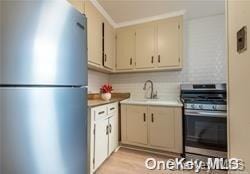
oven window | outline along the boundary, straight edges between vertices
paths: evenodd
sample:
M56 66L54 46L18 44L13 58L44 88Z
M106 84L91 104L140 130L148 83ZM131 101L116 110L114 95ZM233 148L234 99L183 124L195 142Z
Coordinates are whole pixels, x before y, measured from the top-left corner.
M187 146L201 148L214 150L223 151L227 152L227 127L226 118L209 117L203 116L185 116L185 145Z

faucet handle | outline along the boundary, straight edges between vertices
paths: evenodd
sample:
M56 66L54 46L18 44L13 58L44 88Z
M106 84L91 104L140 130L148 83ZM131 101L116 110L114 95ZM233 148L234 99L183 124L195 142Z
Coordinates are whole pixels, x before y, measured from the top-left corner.
M157 89L154 93L153 91L153 99L157 99L158 98L158 94Z

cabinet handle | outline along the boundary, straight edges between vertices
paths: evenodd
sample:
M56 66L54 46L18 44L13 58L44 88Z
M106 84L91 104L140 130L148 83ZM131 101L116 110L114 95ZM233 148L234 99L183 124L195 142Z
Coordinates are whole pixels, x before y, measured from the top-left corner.
M154 61L154 56L152 56L151 58L151 62L153 65Z
M109 133L109 126L107 124L106 129L106 135L110 134Z
M111 110L110 111L114 110L116 108L113 107L109 109Z
M104 112L106 111L102 111L97 114L99 115L106 113Z
M112 130L112 125L110 123L109 127L109 131L111 134Z
M105 63L107 60L107 55L105 53L104 58Z
M153 124L154 121L154 114L152 113L151 116L151 120Z
M132 56L130 59L130 65L132 65Z
M144 122L146 122L146 112L145 114L144 112L143 117Z
M159 55L158 55L158 62L159 64L161 60L161 56Z

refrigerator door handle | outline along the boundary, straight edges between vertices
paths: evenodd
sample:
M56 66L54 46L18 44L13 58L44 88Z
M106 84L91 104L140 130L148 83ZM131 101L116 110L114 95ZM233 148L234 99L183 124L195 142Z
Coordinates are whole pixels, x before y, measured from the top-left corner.
M78 27L79 27L83 30L85 30L84 24L83 26L82 24L78 22L76 23Z

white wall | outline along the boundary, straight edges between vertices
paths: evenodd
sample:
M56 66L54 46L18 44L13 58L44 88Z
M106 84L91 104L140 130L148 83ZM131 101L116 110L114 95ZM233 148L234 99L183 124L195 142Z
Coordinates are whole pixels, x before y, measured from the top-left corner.
M195 19L184 22L184 67L182 71L155 72L153 73L138 73L111 75L110 77L110 81L113 85L115 91L124 92L131 92L133 98L139 98L144 97L145 93L142 89L145 81L149 79L153 80L156 89L160 98L175 98L179 96L179 90L180 83L217 83L226 82L226 68L225 45L225 19L224 15L217 15L204 18Z
M98 72L92 70L88 70L88 92L91 93L99 93L100 91L100 87L104 84L109 82L109 76L106 74Z

